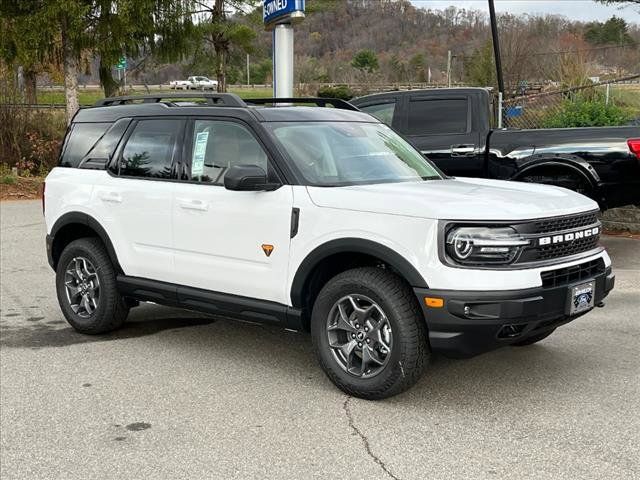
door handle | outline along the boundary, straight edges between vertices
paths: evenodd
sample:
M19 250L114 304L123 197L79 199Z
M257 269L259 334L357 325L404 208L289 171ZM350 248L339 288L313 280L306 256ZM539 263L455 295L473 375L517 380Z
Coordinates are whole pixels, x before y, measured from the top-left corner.
M476 148L475 145L452 145L451 148L451 156L474 156L476 152Z
M99 194L99 198L104 201L106 202L117 203L121 203L123 199L121 195L117 192L112 191L109 191L105 192L100 192Z
M208 209L208 204L202 200L188 199L178 199L178 203L180 208L188 210L207 211Z

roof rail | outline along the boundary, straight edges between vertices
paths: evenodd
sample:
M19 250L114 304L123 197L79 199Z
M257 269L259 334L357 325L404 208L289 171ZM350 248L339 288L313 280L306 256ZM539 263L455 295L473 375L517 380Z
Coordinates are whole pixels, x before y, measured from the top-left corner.
M297 98L257 98L247 99L246 103L250 105L261 105L270 104L274 105L282 103L287 104L292 104L311 103L321 107L326 107L328 104L336 108L355 111L360 111L357 107L346 101L341 99L333 98L309 97L299 97Z
M207 101L206 104L212 106L245 107L247 106L243 100L235 94L231 93L191 93L148 94L144 95L121 96L105 98L97 101L93 106L112 106L128 104L134 101L140 100L144 103L158 103L166 99L171 99L175 100L184 99L203 99Z

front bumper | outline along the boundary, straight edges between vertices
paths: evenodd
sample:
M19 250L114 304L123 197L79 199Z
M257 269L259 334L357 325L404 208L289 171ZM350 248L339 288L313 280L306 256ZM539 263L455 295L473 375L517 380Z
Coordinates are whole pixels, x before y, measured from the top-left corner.
M521 290L493 291L462 291L415 288L414 290L422 307L428 328L431 350L453 357L470 357L496 348L525 340L529 337L556 328L589 312L585 312L572 316L568 316L568 298L570 287L590 281L595 281L594 296L594 304L598 306L614 286L615 279L610 266L589 278L553 287L539 287ZM435 297L444 299L444 306L439 308L428 307L424 302L424 297Z

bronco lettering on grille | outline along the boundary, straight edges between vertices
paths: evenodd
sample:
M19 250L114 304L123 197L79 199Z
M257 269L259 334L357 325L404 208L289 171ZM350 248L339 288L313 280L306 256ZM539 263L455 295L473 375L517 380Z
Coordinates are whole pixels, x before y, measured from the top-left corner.
M585 238L593 236L598 235L600 231L600 227L594 227L585 230L563 234L544 237L539 238L539 246L548 245L569 242L579 239Z

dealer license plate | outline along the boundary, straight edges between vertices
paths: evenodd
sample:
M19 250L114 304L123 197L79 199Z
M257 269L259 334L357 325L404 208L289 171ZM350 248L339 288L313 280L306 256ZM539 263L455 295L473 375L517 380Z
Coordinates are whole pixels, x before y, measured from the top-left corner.
M591 309L594 307L594 282L592 281L571 287L569 301L570 301L569 310L569 315L575 315Z

